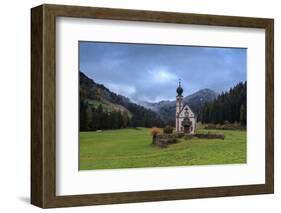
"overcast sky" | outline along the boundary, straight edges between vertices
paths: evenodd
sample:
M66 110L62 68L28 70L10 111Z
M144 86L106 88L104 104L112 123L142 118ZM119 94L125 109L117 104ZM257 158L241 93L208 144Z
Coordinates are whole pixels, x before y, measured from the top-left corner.
M246 80L246 58L247 50L243 48L222 48L204 47L184 46L164 45L130 44L113 43L91 42L79 42L80 70L96 82L104 85L112 91L130 98L135 101L147 101L154 102L164 100L174 100L176 95L176 89L178 84L178 80L181 79L184 91L183 95L186 96L204 88L208 88L218 92L225 91L239 82Z

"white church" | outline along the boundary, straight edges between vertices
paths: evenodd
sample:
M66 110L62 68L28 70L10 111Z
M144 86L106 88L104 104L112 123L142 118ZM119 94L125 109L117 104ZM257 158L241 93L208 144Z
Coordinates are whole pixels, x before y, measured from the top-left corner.
M196 117L189 106L183 102L183 98L182 93L183 95L183 88L181 87L181 83L179 80L179 85L176 91L177 91L176 102L176 132L181 132L189 134L195 134L196 126Z

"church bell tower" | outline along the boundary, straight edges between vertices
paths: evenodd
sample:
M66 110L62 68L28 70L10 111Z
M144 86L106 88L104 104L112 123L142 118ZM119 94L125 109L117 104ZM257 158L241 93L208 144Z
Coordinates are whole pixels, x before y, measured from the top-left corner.
M180 123L179 115L183 107L183 95L182 97L183 92L183 88L181 86L181 81L179 78L179 83L178 87L176 91L177 92L176 101L176 132L180 132L181 131L179 121Z

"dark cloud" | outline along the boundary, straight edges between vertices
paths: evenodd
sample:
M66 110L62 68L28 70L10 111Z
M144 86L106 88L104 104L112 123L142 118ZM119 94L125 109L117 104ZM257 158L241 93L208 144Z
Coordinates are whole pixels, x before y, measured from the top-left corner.
M203 47L164 45L128 44L93 42L79 42L80 60L80 70L97 82L103 84L116 93L124 95L136 101L140 100L157 101L167 99L174 99L176 94L175 90L177 86L179 77L182 81L184 89L184 96L204 88L209 88L219 92L227 90L238 82L246 80L246 65L247 50L244 48L225 48Z

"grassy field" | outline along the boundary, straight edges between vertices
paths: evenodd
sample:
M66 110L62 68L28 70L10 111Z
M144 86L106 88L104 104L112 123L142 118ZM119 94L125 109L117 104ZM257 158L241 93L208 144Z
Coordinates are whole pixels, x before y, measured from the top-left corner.
M231 164L246 163L246 131L216 130L199 130L199 132L225 133L225 140L215 139L199 139L195 138L190 140L181 139L179 143L175 144L171 144L168 148L162 148L156 147L151 144L151 137L149 134L149 129L143 128L139 130L131 129L111 130L100 132L80 132L80 150L79 155L80 159L80 170L105 169L128 168L155 167L177 166L198 165L227 164Z

